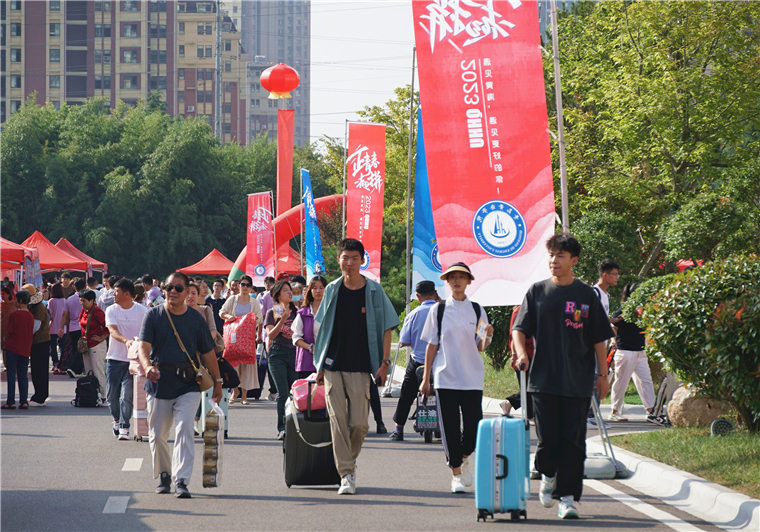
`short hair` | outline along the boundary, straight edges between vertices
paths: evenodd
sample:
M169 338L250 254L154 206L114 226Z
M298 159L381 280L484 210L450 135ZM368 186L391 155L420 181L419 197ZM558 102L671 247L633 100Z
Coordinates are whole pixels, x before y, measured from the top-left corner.
M145 274L140 278L140 282L144 284L152 284L153 280L153 279L150 274Z
M96 297L95 291L88 289L80 292L79 295L80 299L86 299L91 301L95 301Z
M176 271L172 273L167 277L167 280L171 278L179 278L183 280L185 286L188 287L190 284L190 280L188 276L184 273L177 271ZM152 284L152 278L149 282ZM143 282L146 282L144 281L145 277L143 277Z
M77 292L79 292L83 290L86 286L86 282L83 278L79 278L74 282L74 286Z
M52 285L51 292L51 298L63 298L65 297L62 285L59 283L55 283Z
M279 297L281 292L285 285L292 289L290 282L285 280L277 281L270 291L271 297L272 295L273 300L279 303Z
M606 273L610 273L615 269L619 270L620 268L618 264L613 261L609 259L603 259L599 265L598 270L600 276Z
M107 280L109 285L111 286L111 288L115 287L115 285L120 279L120 277L116 275L110 275Z
M200 291L201 293L200 287L195 281L191 281L187 286L187 290L189 290L191 288L195 288L195 289L200 297Z
M15 298L18 303L24 305L28 305L31 297L29 292L25 290L20 290L15 294Z
M344 251L358 251L363 260L365 254L365 250L362 242L356 239L350 238L346 238L339 243L337 250L337 255L339 258Z
M240 277L239 281L244 281L242 280L248 281L252 286L253 284L253 278L247 275L244 275Z
M61 276L62 280L64 278L68 279L72 279L72 277L70 273L68 272L64 272Z
M239 283L239 279L232 279L228 282L231 284L234 282L235 282Z
M223 279L215 279L213 282L213 284L220 283L223 287L225 284L225 283Z
M270 276L268 276L264 278L264 281L265 283L270 282L273 284L275 283L275 281L274 277Z
M91 287L93 286L97 286L98 281L97 280L95 277L88 277L86 283L87 281L87 285Z
M561 233L554 235L547 240L546 245L547 250L551 252L564 251L570 253L571 257L579 257L582 250L582 246L574 237L568 234Z
M295 292L297 290L295 289L300 289L302 294L303 294L304 286L305 285L298 282L291 282L291 290Z
M134 283L130 280L126 278L121 278L116 281L112 286L114 288L118 288L121 290L130 294L133 298L135 294L135 287ZM110 285L110 279L109 282Z
M299 285L306 286L307 283L305 278L301 275L296 274L291 276L290 277L291 282L301 284Z

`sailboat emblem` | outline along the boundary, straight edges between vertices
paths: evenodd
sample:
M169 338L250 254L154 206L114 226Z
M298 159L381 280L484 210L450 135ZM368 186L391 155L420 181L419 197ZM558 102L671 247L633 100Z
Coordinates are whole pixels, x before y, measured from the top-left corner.
M496 213L495 220L491 234L495 238L502 239L508 237L510 233L510 231L504 227L503 222L502 224L501 217Z

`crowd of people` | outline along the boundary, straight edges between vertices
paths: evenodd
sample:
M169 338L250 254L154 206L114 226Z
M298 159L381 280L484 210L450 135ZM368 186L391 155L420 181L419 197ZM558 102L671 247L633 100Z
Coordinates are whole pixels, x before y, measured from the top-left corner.
M229 360L240 380L228 403L244 405L261 400L268 377L268 399L277 402L276 438L285 438L285 403L295 380L315 374L318 385L324 385L335 465L341 478L338 494L353 494L356 490L356 462L369 429L369 410L374 410L378 433L384 433L377 388L385 384L390 364L391 331L402 324L382 286L360 273L365 251L360 240L344 239L337 248L341 275L331 282L318 274L309 280L285 274L266 278L260 292L249 275L230 281L215 278L212 291L205 281L174 271L163 283L147 274L135 280L110 275L100 286L95 278L74 278L66 272L38 289L28 284L16 293L10 284L2 288L3 354L9 385L4 410L46 405L50 373L78 378L90 372L98 379L103 404L109 408L115 438L129 440L134 374L143 373L148 400L148 424L156 491L187 499L194 454L194 423L199 414L200 396L196 375L202 365L213 378L212 400L222 399L222 382L217 360L225 355L225 342L235 342L232 324L253 323L255 341ZM547 243L551 279L534 284L512 316L510 349L513 368L527 370L528 405L521 405L517 394L502 404L506 416L512 408L526 407L539 437L535 466L542 475L539 499L545 507L560 501L559 517L578 517L574 504L581 499L587 416L593 396L602 397L609 391L607 354L610 344L618 349L613 361L619 375L613 386L611 421L624 421L622 396L632 375L648 412L654 401L651 378L643 351L643 331L614 314L610 319L608 288L616 284L620 269L612 260L601 263L599 283L592 288L574 277L573 270L582 246L570 235L554 235ZM476 448L477 425L482 418L484 366L481 354L490 344L494 330L483 307L469 299L465 292L475 276L465 263L454 263L441 275L450 295L442 301L432 280L418 282L415 294L421 305L407 315L400 331L400 344L412 347L389 439L402 442L409 412L418 394L436 394L446 463L452 472L451 492L462 493L474 481L469 461ZM27 368L30 364L34 394L28 398ZM167 442L172 424L176 433L173 452ZM623 301L637 288L629 284L623 291Z

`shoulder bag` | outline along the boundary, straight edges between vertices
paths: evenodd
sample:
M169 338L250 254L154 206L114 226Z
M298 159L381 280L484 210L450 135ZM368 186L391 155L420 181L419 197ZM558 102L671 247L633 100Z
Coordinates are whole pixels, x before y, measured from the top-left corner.
M89 327L90 321L91 321L93 313L91 309L86 324L85 334L78 339L77 344L77 351L82 354L86 354L89 352L89 348L87 338Z
M196 366L186 349L173 323L170 312L167 305L164 306L165 311L171 325L177 341L181 349L187 356L194 370L196 375L195 379L199 386L201 392L205 391L213 387L214 381L207 370L200 364L200 358L196 351L196 356L199 364Z

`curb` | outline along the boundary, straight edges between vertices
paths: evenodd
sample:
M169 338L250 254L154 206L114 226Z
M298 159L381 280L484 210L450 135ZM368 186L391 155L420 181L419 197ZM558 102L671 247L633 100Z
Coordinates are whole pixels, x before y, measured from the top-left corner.
M760 500L754 499L730 489L651 459L614 446L615 458L626 466L630 473L628 479L617 479L616 481L643 493L657 498L696 517L726 530L760 530ZM604 452L599 435L587 439L587 448L594 452ZM623 435L618 432L615 436Z

